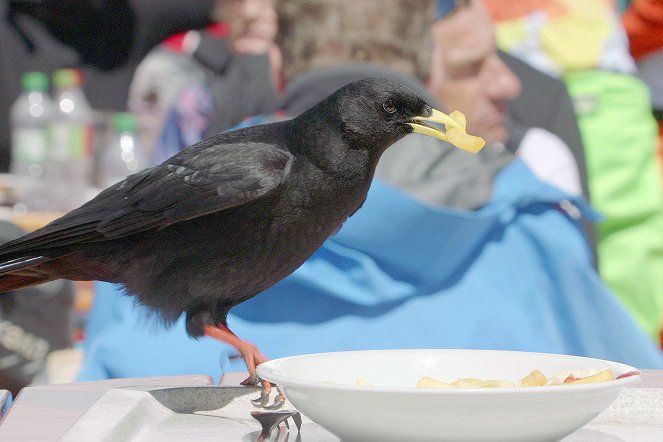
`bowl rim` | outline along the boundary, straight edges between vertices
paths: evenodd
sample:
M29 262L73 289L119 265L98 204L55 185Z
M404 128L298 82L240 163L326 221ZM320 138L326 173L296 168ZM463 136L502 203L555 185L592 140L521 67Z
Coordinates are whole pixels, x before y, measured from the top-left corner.
M635 384L641 380L641 370L624 363L603 359L581 356L540 352L479 349L386 349L382 350L358 350L314 353L290 356L270 360L257 367L258 376L280 386L342 391L347 392L374 392L379 394L402 393L421 395L454 395L471 396L476 395L487 396L557 394L582 394L595 391L619 389ZM277 368L288 361L315 358L331 358L356 354L414 353L424 352L443 353L500 353L506 356L515 354L535 357L552 358L562 357L571 361L575 360L598 364L597 368L608 365L615 372L615 376L629 372L638 373L624 378L608 381L585 384L550 385L533 387L497 388L418 388L414 386L383 386L375 385L367 386L326 382L322 381L304 380L285 375Z

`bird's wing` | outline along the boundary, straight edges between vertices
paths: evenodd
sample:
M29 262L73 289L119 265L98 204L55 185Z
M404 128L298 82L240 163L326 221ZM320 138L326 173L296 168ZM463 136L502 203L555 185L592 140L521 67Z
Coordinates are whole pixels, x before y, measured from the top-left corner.
M233 144L190 150L151 170L148 174L128 179L120 186L126 195L126 203L120 209L101 220L97 228L108 238L126 235L153 227L154 222L161 226L194 218L238 206L266 195L278 187L285 175L292 157L290 153L265 143L245 143L241 145Z
M27 236L0 246L0 256L63 246L82 241L97 241L121 237L235 207L267 195L275 190L286 176L292 157L290 153L267 143L247 142L228 144L218 144L201 142L177 155L160 165L131 176L114 186L105 190L91 201Z

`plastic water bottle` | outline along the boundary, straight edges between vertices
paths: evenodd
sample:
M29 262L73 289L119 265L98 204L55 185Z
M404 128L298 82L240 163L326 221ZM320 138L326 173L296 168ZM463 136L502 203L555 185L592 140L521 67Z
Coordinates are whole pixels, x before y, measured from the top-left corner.
M45 211L50 209L49 195L46 191L49 187L45 177L45 166L48 159L48 154L50 143L50 128L55 115L55 106L48 93L48 77L45 73L33 71L24 73L21 78L22 92L11 108L10 117L12 132L12 158L10 170L14 177L13 191L16 201L14 208L16 212L37 211Z
M82 90L82 77L79 70L71 69L62 69L54 72L53 79L57 109L56 116L52 126L52 141L46 173L49 181L53 183L51 201L57 210L67 211L76 208L86 200L86 194L91 184L91 180L93 153L94 117L93 112Z
M129 113L119 113L114 116L113 122L114 132L109 143L102 154L100 162L100 184L104 187L110 186L124 179L129 175L140 171L148 165L148 161L137 136L137 121L133 114Z

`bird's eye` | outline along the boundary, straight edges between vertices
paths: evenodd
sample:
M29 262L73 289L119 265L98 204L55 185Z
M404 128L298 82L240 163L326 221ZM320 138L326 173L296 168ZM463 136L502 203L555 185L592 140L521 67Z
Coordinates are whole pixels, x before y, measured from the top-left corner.
M387 99L383 104L383 109L388 113L392 113L396 112L397 108L396 103L391 99Z

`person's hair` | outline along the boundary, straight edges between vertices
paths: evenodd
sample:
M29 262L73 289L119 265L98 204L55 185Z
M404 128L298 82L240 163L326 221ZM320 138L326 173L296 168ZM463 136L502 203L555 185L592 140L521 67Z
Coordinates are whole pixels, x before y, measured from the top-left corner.
M361 62L385 65L425 81L430 73L431 39L430 30L434 16L434 2L430 0L279 0L274 3L278 18L277 42L283 53L284 74L287 81L308 70L346 63Z

